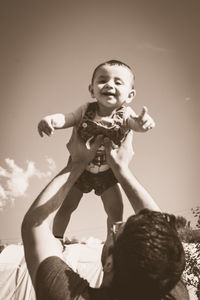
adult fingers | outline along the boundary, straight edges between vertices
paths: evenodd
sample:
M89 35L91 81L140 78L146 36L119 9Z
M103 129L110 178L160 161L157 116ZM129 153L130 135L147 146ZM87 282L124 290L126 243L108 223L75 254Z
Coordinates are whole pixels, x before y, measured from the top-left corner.
M106 136L103 140L104 144L106 150L109 151L112 149L112 144L111 140L107 137Z
M94 137L95 136L91 136L86 142L85 144L87 149L90 150L91 148L90 141L91 143L91 141Z
M132 129L127 135L123 142L122 143L123 146L128 147L131 145L132 145L133 133Z
M96 152L99 147L100 147L103 142L103 135L98 135L95 140L90 147L91 150Z
M133 131L130 131L123 142L122 143L122 144L119 149L120 153L123 158L129 162L131 161L132 157L134 154L132 143L133 137Z
M103 141L104 143L105 149L106 149L110 151L113 149L118 149L119 147L111 140L107 137L105 137Z
M121 144L120 148L119 146L119 151L120 153L124 153L125 150L125 152L129 151L127 152L131 153L133 152L132 145L133 131L130 131L127 135L126 137Z

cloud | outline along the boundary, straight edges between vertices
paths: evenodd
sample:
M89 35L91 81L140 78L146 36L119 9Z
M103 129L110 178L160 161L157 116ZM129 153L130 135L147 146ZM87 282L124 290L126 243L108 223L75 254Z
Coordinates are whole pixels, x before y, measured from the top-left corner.
M46 159L49 165L49 169L53 171L55 170L56 166L55 162L52 158L48 158L48 156Z
M5 207L7 202L6 201L6 197L7 199L6 193L3 187L0 185L0 210L4 209L2 208Z
M52 158L46 158L46 160L48 165L48 169L45 173L41 171L35 167L35 163L31 161L27 161L27 165L26 170L18 166L13 159L7 158L6 157L5 161L7 165L7 169L0 166L0 211L4 208L9 205L13 205L15 200L20 197L24 196L28 188L30 183L30 179L35 176L40 179L50 177L55 169L56 165Z

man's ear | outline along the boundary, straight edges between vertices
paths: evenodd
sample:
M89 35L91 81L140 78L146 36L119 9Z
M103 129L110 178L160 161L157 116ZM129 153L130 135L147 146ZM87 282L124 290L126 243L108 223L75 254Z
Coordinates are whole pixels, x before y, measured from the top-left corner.
M104 274L105 273L109 273L113 271L113 257L114 256L111 255L107 256L105 263L103 267Z
M91 83L88 87L90 93L92 98L94 98L94 94L92 85Z
M113 280L114 272L113 263L113 259L112 255L109 255L106 259L105 263L103 267L103 274L104 272L102 283L102 285L100 286L105 287L110 287L111 284Z
M131 101L135 98L136 94L136 90L134 89L132 89L128 96L127 101L126 99L126 103L131 103Z

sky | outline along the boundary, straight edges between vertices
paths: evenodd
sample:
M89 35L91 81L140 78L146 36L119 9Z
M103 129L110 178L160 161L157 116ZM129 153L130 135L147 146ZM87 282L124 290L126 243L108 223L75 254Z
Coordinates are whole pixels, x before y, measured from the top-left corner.
M200 125L199 120L200 54L200 4L199 0L126 0L122 1L106 0L65 1L29 0L0 0L0 43L1 47L0 78L0 141L1 145L0 158L0 239L4 242L15 242L20 240L20 226L26 211L45 185L65 166L69 156L66 146L71 134L71 129L56 131L52 137L41 138L37 131L37 123L44 115L60 112L70 112L90 99L88 88L94 68L100 63L110 59L118 59L130 65L133 69L136 77L135 84L137 94L131 106L138 114L144 105L148 107L149 112L156 122L156 126L150 133L135 133L133 144L135 154L130 166L132 171L138 179L148 190L163 211L182 215L188 218L192 217L191 208L200 205L199 196L199 133ZM70 237L86 238L93 236L104 240L106 233L106 216L100 199L92 192L84 195L78 208L73 214L66 235ZM127 199L124 194L124 220L133 213Z

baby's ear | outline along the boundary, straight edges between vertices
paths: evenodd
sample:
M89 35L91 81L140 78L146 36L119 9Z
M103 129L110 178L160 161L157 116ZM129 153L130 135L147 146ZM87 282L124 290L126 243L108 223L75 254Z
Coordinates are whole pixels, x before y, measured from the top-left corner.
M136 94L136 90L134 89L132 89L128 96L127 101L126 99L126 103L131 103L131 101L135 98Z
M92 98L94 98L94 94L92 85L91 83L88 87L90 93Z

